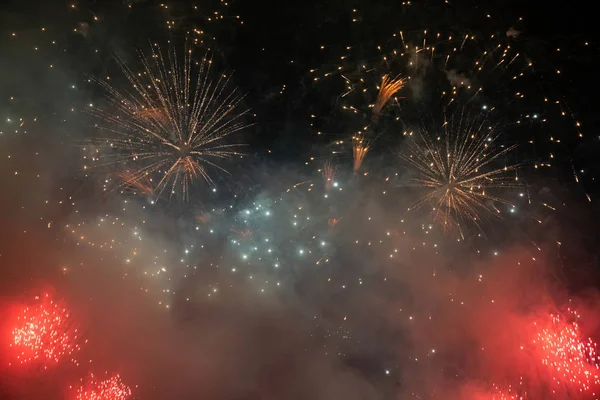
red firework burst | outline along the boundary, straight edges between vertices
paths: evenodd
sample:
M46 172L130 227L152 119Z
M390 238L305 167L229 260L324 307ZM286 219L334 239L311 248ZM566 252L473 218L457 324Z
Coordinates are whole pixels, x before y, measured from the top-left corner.
M497 385L493 385L493 391L488 400L524 400L524 397L515 393L510 385L507 389L503 390L499 387Z
M78 331L73 325L71 316L68 309L47 294L40 297L36 295L34 304L26 307L18 314L16 323L12 331L12 342L9 346L17 352L14 356L15 360L22 364L38 361L56 363L66 357L72 356L80 348L76 343L78 336Z
M125 400L131 397L132 393L131 388L122 382L120 375L116 375L104 380L98 380L92 373L88 377L77 390L75 400Z
M574 318L572 322L557 315L551 315L551 321L545 327L537 323L535 324L539 329L534 343L541 353L541 362L553 372L552 379L556 384L563 384L579 392L588 392L600 384L600 359L596 352L596 344L590 339L582 339L578 323L579 315L575 312L569 309L569 315Z

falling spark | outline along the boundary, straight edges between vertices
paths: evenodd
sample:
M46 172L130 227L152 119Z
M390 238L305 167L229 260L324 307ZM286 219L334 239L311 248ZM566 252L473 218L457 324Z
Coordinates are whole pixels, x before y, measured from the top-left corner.
M382 77L382 81L376 102L373 108L373 117L376 122L380 114L384 107L392 96L397 92L405 85L406 81L405 79L400 77L391 78L386 74Z
M110 107L106 109L94 108L91 112L103 121L99 128L109 133L110 137L98 138L92 141L99 149L99 155L93 160L100 161L100 165L124 164L130 171L129 181L136 184L146 179L154 183L151 190L159 196L165 188L170 188L170 197L178 190L188 199L190 185L200 177L210 185L215 185L207 168L228 172L216 162L238 154L239 144L227 144L224 139L248 126L241 118L248 112L238 110L243 97L238 95L236 87L228 91L230 76L222 74L215 80L211 78L211 60L204 58L199 62L193 61L191 49L186 46L183 62L172 48L165 55L156 44L148 57L140 51L140 57L143 67L143 73L134 73L123 60L117 58L120 68L130 84L130 90L119 91L106 81L97 80L105 90Z
M487 125L485 119L470 119L461 115L457 124L452 120L444 123L444 138L421 134L422 144L411 141L408 154L400 156L409 164L414 175L411 182L414 186L428 188L427 193L418 200L409 210L418 208L426 204L433 204L434 221L442 222L445 231L454 225L464 237L462 222L469 222L481 229L480 223L483 218L489 216L499 216L499 210L494 206L495 202L509 204L505 199L492 195L490 192L518 186L513 178L506 173L516 169L518 165L506 165L499 167L494 164L503 156L513 150L516 146L499 147L494 145L498 135L495 128Z
M326 191L331 189L333 186L335 178L337 174L337 169L334 164L328 161L326 161L321 172L324 179L324 183L325 189Z
M357 135L352 138L353 162L353 170L355 174L359 171L362 165L364 159L370 148L369 142L365 139L363 135Z
M134 172L130 170L125 170L118 173L118 177L120 181L120 187L127 190L137 193L150 198L154 198L155 196L154 190L151 179L148 174L139 175Z

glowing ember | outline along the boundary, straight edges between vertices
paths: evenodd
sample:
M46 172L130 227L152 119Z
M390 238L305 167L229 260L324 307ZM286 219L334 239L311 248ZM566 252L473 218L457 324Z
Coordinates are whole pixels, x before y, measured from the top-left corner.
M600 385L599 357L596 352L596 344L590 339L582 340L581 335L577 321L569 322L557 315L551 315L551 323L544 327L537 333L537 337L534 342L542 352L542 363L552 369L554 373L552 377L553 381L559 384L565 384L573 387L580 392L589 391L592 386ZM575 319L580 317L573 310L568 311Z
M12 331L13 341L9 346L17 351L16 358L20 364L32 362L37 360L57 363L62 359L71 355L80 349L76 343L78 330L73 329L69 312L65 307L54 300L47 294L41 297L36 297L35 305L24 308L17 318L17 323Z
M120 375L115 375L108 379L99 382L92 373L88 378L77 390L76 400L127 400L132 394L131 388L122 382Z

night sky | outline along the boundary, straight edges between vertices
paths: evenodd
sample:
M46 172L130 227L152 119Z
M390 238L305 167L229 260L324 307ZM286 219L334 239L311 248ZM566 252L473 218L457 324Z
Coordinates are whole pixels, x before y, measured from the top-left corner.
M151 1L46 1L0 2L0 271L0 399L140 400L201 398L218 400L373 399L597 399L600 395L600 358L594 353L600 334L598 184L600 142L596 76L600 59L594 5L505 2L431 1ZM193 116L197 70L210 62L202 105ZM170 72L181 73L188 48L193 77L174 90ZM384 101L380 89L385 76L402 82ZM156 74L160 55L169 73L151 78L145 71ZM196 138L182 145L178 140L182 130ZM154 159L167 161L154 169L148 166ZM44 321L42 308L58 319ZM167 173L174 160L178 172Z

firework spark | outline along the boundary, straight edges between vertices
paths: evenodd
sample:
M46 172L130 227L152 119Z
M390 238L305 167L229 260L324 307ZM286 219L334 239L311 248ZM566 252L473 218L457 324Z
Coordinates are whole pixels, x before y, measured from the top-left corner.
M335 178L337 175L337 169L334 164L328 161L327 160L324 164L323 168L321 171L321 173L324 179L324 183L325 189L326 191L331 189L333 186Z
M100 129L109 132L111 136L92 140L99 149L94 161L100 161L100 165L123 164L130 170L129 181L137 184L145 178L154 183L151 190L160 195L165 188L170 188L170 197L177 191L188 197L190 185L200 177L210 185L215 185L207 168L228 172L216 162L238 154L239 144L227 144L224 139L248 126L241 118L248 112L239 110L243 97L238 95L236 88L229 90L230 77L223 74L215 80L211 79L211 61L205 57L199 62L193 61L191 48L186 47L182 62L173 48L164 54L156 44L148 57L140 51L140 57L143 67L143 73L135 73L119 58L119 65L130 85L130 90L120 91L106 81L98 80L99 84L105 89L110 107L106 109L96 108L91 112L102 120Z
M154 198L155 196L154 190L151 179L147 174L140 175L130 170L126 170L118 173L118 177L120 181L120 187L126 190L129 190L135 193L137 193L150 198Z
M495 164L504 156L517 146L495 146L498 133L495 127L487 125L485 119L470 119L462 115L456 124L453 119L444 123L444 137L433 137L426 134L421 135L422 143L418 144L413 140L409 145L408 154L400 156L408 163L411 170L415 175L411 180L412 185L429 189L409 210L418 208L426 204L433 204L434 219L442 223L445 230L453 226L457 227L462 236L464 222L472 223L480 229L481 220L489 216L499 216L499 210L494 206L496 202L508 204L507 200L491 194L491 192L517 186L517 178L509 176L508 172L514 170L519 166L505 163L501 168Z
M355 174L359 171L361 167L365 157L368 152L371 144L367 141L363 135L355 135L352 139L353 161L353 170Z
M542 353L542 363L552 369L556 373L551 377L555 383L567 385L574 388L580 392L587 392L600 385L600 358L596 352L596 345L591 339L582 340L581 335L577 321L569 322L557 315L551 315L551 322L545 327L535 324L539 329L534 343ZM569 314L576 319L580 317L570 309Z
M249 228L238 228L235 227L231 228L231 231L238 235L241 241L242 240L246 240L252 237L253 233L253 231Z
M88 378L77 390L75 400L125 400L131 397L132 393L131 388L122 382L121 377L117 374L108 379L101 381L96 379L94 375L90 374Z
M328 221L328 226L331 230L332 229L339 223L342 218L343 217L338 217L340 218L329 218Z
M373 108L373 117L375 121L376 121L384 107L392 96L396 93L405 85L406 81L405 79L400 77L391 78L386 74L382 76L382 80L376 102Z
M38 361L45 361L56 363L78 351L80 347L75 343L78 338L78 330L73 328L71 317L68 310L58 302L55 301L47 294L35 299L35 304L24 308L17 318L17 323L12 331L13 341L9 346L17 351L16 358L19 363L23 364Z
M491 400L523 400L526 398L514 392L516 391L509 385L506 389L502 389L493 383L492 388L493 388L491 396L485 396Z

